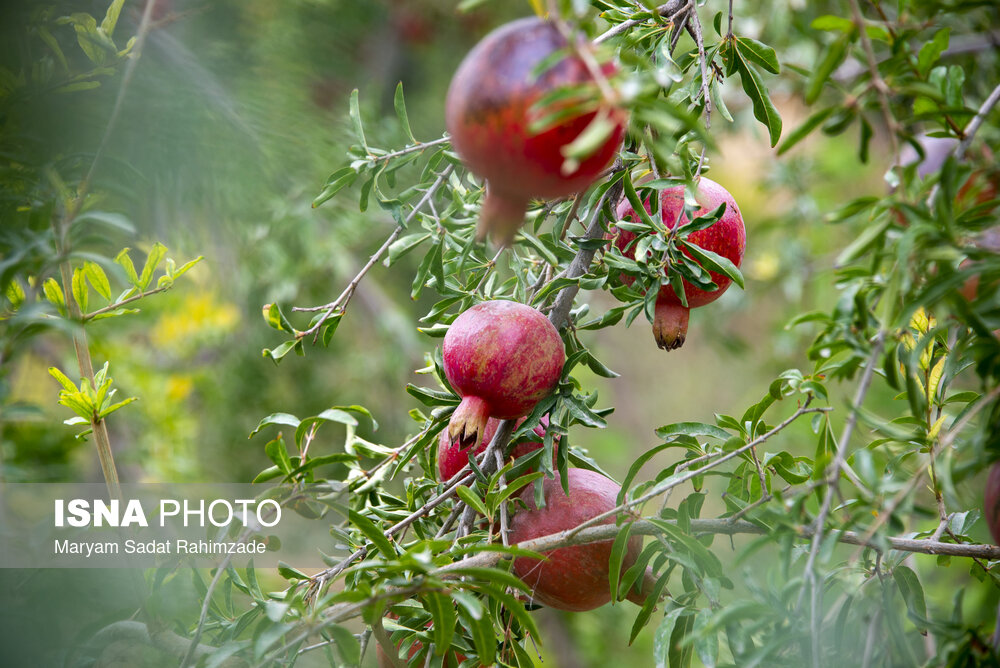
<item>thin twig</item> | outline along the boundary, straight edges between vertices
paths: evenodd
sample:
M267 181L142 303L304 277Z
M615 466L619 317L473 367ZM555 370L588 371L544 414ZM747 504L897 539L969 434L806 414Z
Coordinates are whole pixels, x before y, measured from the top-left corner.
M558 293L549 316L549 320L557 329L561 329L567 321L574 300L579 290L579 284L575 283L565 287ZM609 200L613 201L620 195L621 185L617 184L608 190L594 208L588 228L582 239L593 240L602 237L605 232L601 222L602 212L605 203ZM565 275L569 278L575 278L585 275L596 253L596 249L581 247L566 270Z
M377 162L387 161L405 155L439 145L451 142L451 137L447 135L438 139L426 142L421 142L389 153L381 154L371 154L369 151L369 157L373 160Z
M606 31L593 40L595 44L599 44L613 37L623 33L638 25L645 23L645 20L636 20L632 19L620 23ZM661 5L656 8L656 12L661 15L668 14L674 14L681 8L688 4L688 0L675 0Z
M410 212L402 224L398 225L378 250L373 254L365 265L351 281L341 294L335 301L325 305L316 307L295 307L293 311L308 312L314 312L325 311L316 323L306 330L296 333L296 338L301 340L311 335L318 336L320 328L338 309L343 313L360 282L368 272L382 257L391 245L399 236L423 207L433 196L455 167L450 165L442 171L423 197Z
M701 95L704 105L705 126L706 130L710 129L711 125L712 106L709 88L709 82L708 65L701 22L697 13L697 8L695 5L688 13L690 19L687 24L693 32L699 55L699 62L701 74ZM699 162L699 174L703 159L703 155Z
M980 107L976 114L963 131L963 136L954 153L956 160L962 160L973 139L980 128L993 108L1000 100L1000 84L998 84Z
M123 103L138 64L146 38L151 28L153 10L156 0L147 0L138 28L130 59L125 67L112 111L87 173L77 188L75 195L67 201L64 213L59 220L52 219L59 256L68 257L67 241L70 228L82 209L104 152L117 125ZM91 427L103 475L111 498L115 499L121 496L120 484L105 420L95 415L91 420ZM72 335L81 376L94 385L93 363L85 330L81 327ZM60 263L60 272L65 300L68 312L73 319L83 322L83 315L71 292L72 270L68 258Z
M1000 559L1000 547L989 544L958 544L919 539L891 537L884 540L890 549L909 553L975 558L990 560ZM576 528L518 543L517 548L544 553L560 548L613 540L622 528L614 524L604 524L585 528ZM728 518L694 519L689 523L692 534L738 535L742 534L769 535L773 530L747 521L730 522ZM431 571L429 576L446 580L460 576L456 572L472 567L490 568L507 559L506 555L495 552L482 552ZM335 623L360 616L368 601L353 603L339 603L324 611L327 621ZM631 536L658 535L663 529L645 518L631 522ZM854 545L864 544L862 535L851 531L844 531L834 534L838 542ZM789 528L798 537L809 538L815 535L815 526ZM385 592L380 598L404 595L412 589ZM883 542L871 542L866 546L879 550L883 548Z
M832 487L839 478L840 472L846 458L849 442L856 424L859 410L869 390L878 357L881 353L885 337L885 331L879 331L860 381L839 441L837 452L824 477L827 486ZM813 535L812 544L804 571L812 592L811 601L811 617L813 629L812 650L812 661L814 668L820 668L820 641L818 612L820 589L817 585L814 564L822 542L825 523L830 511L833 497L832 490L828 489L819 513L814 524L816 529ZM798 605L802 604L802 598L806 590L804 587L800 593Z
M708 453L702 457L706 458L718 456L716 460L683 475L673 475L655 486L649 491L637 498L626 502L610 510L595 516L570 531L571 535L580 530L597 524L606 519L628 511L665 492L705 473L759 445L787 427L804 414L826 412L829 408L808 408L813 396L811 394L804 403L788 418L761 436L738 448L727 453Z
M877 94L889 137L893 165L898 160L898 141L896 135L898 125L891 111L889 100L889 88L880 74L871 41L868 35L863 17L857 0L850 0L852 16L862 43L865 52L872 84Z
M500 532L502 544L509 547L509 520L506 500L500 504L499 513L500 511ZM499 491L501 492L507 487L506 476L503 472L499 477ZM502 470L503 464L503 457L499 451L494 452L497 467Z

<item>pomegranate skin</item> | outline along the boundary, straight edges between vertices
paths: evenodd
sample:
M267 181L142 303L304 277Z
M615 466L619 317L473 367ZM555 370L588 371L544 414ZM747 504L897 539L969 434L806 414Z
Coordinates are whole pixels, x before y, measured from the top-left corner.
M567 42L554 24L532 17L508 23L491 32L469 52L454 75L446 99L445 121L453 147L468 169L486 181L487 190L476 238L482 239L489 233L497 243L508 245L521 225L530 199L564 197L584 190L609 166L620 147L624 136L626 115L621 109L602 110L614 124L610 135L592 154L581 160L573 171L564 174L562 148L577 138L598 112L593 111L563 120L539 133L532 134L529 127L540 116L530 108L546 94L556 88L584 84L594 79L579 56L569 55L536 77L534 69L554 52L566 48ZM611 74L615 67L609 66L603 70Z
M521 556L514 560L513 572L531 588L533 600L554 608L570 611L587 611L601 606L611 601L609 574L612 540L562 548L547 552L546 562ZM546 506L539 510L534 504L534 485L527 485L520 495L527 508L515 514L511 521L510 542L514 544L570 529L600 514L616 507L620 487L613 481L597 473L584 469L568 468L569 496L565 494L558 479L542 478ZM641 537L633 536L629 540L622 568L624 573L635 561L641 551ZM614 524L615 518L609 517L601 524ZM629 599L639 602L643 599L629 595Z
M995 543L1000 545L1000 463L995 463L991 468L988 476L984 492L984 514L988 528Z
M492 300L473 306L457 317L450 327L443 340L443 358L445 374L452 387L463 397L451 418L448 429L449 438L460 443L461 447L478 447L482 441L489 418L514 419L526 416L540 400L550 394L558 383L565 360L564 346L557 330L540 312L526 305L504 300Z
M701 177L696 195L700 206L694 217L708 214L725 201L726 210L718 221L708 228L690 233L686 238L688 242L726 258L737 267L741 266L746 244L746 233L742 215L732 195L719 184L705 177ZM653 330L659 347L670 350L680 347L686 338L690 308L703 306L716 300L731 286L730 277L714 272L708 272L719 289L715 291L702 290L684 281L684 291L689 306L684 307L670 285L661 286L657 299ZM683 215L684 197L684 186L678 186L661 191L662 220L668 229L674 229L677 225L689 222L688 216ZM634 259L634 246L626 248L636 235L629 231L617 229L614 239L615 246L628 258ZM638 222L638 216L627 199L623 199L617 210L618 219ZM648 212L651 208L648 199L644 204ZM630 277L624 277L629 284L634 280Z
M440 480L445 481L449 480L466 466L471 446L463 448L460 442L449 437L448 430L443 430L439 437L437 460ZM508 459L515 460L532 452L544 448L543 441L548 423L548 416L543 416L533 431L539 440L523 442L515 446ZM484 451L495 434L500 421L491 417L486 423L481 442L474 452L477 456ZM525 418L520 418L515 425L519 427ZM557 450L558 436L554 442Z

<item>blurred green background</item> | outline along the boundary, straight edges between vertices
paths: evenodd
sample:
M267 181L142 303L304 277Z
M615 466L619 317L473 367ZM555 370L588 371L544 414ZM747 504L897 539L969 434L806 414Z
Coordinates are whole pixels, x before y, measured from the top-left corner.
M263 437L246 438L261 418L276 411L310 416L337 404L363 404L382 425L365 438L390 445L401 443L415 427L407 413L416 403L403 389L438 341L418 334L416 321L432 304L433 294L412 303L408 289L419 257L409 256L390 271L378 265L364 280L329 348L308 347L305 358L289 355L277 367L260 352L282 340L260 317L263 304L310 306L331 302L395 226L389 214L373 207L362 215L350 190L315 210L310 205L353 141L347 114L349 92L359 89L366 130L372 144L388 148L403 146L391 104L397 82L403 82L413 132L424 141L442 136L444 95L452 73L466 51L493 26L531 12L529 2L488 2L464 14L443 0L158 0L157 27L150 36L94 186L109 199L102 207L124 215L137 231L97 240L93 249L113 256L124 245L142 249L161 240L179 262L204 254L205 260L172 290L143 302L142 313L88 328L97 366L108 360L120 392L141 399L108 421L123 481L247 481L267 465ZM715 306L694 312L686 347L669 355L657 350L645 320L592 334L595 352L621 378L582 378L616 409L606 431L576 430L571 439L619 477L640 453L657 443L654 428L675 421L712 421L713 413L739 413L766 392L769 381L784 368L808 366L804 353L812 333L809 327L784 328L791 315L834 303L833 258L856 231L824 223L823 213L860 194L885 192L880 150L862 167L851 135L829 138L817 134L778 160L741 93L729 104L736 123L716 119L712 129L718 145L709 155L712 178L734 193L747 225L746 290L731 289ZM75 440L46 367L76 370L71 340L57 335L37 338L0 367L2 477L8 481L100 481L101 475L93 445ZM41 162L91 157L105 128L119 86L114 78L92 91L72 96L45 95L8 108L3 123L16 124ZM547 640L541 651L546 666L648 665L655 625L626 647L633 614L607 607L585 614L538 613ZM774 44L784 64L809 66L818 44L800 38L812 17L828 10L827 3L740 2L736 22L739 32ZM41 3L23 0L0 6L0 53L6 66L15 63ZM769 80L787 132L808 115L794 94L803 78L786 68L786 76ZM102 16L107 2L56 3L55 15L78 10ZM134 34L141 3L127 2L119 31ZM804 423L781 434L781 447L796 453L795 438L809 428ZM198 596L180 591L172 604L190 614ZM892 415L892 396L872 396L873 411ZM723 508L720 489L710 489L706 515ZM98 587L82 596L117 600L114 587ZM333 432L315 447L335 452L339 436ZM720 558L730 554L728 539L716 539ZM968 506L977 505L978 488L969 490ZM599 311L607 296L591 295ZM726 3L715 1L706 18Z

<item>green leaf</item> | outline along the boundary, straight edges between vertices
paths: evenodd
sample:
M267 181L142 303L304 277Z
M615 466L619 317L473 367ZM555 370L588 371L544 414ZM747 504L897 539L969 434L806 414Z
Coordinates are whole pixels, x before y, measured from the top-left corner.
M309 580L309 576L286 563L281 561L279 561L277 569L279 574L286 579L291 580Z
M778 149L778 156L782 155L806 137L829 117L834 111L836 107L828 107L813 114L791 133L787 136Z
M670 668L673 664L670 659L673 649L671 642L677 621L681 614L685 612L685 607L676 607L667 611L663 619L658 627L654 637L654 665L658 668Z
M106 14L100 26L102 31L110 38L113 34L122 8L125 0L113 0L107 9Z
M716 426L699 422L681 422L662 426L655 430L656 435L663 440L667 440L674 436L680 435L697 436L708 436L716 438L722 441L727 440L730 436L729 432Z
M449 568L449 573L458 576L467 576L506 587L511 587L530 595L531 591L529 587L521 580L509 572L496 568L475 567L469 566Z
M265 453L271 461L275 463L287 476L293 469L283 438L280 436L268 442L265 446Z
M855 27L853 21L848 18L834 15L824 15L818 17L811 22L810 26L816 30L831 31L839 31L845 33L849 33L853 31Z
M432 237L432 233L424 233L422 234L414 234L405 236L398 239L389 246L387 258L385 262L385 266L390 266L399 259L425 241Z
M910 618L922 633L927 631L927 612L925 598L922 586L916 573L906 565L899 565L893 569L893 577L906 604Z
M488 518L492 517L482 500L470 489L463 485L459 485L455 490L457 495L469 506L481 515Z
M401 126L406 135L412 143L417 143L413 135L410 125L405 105L402 81L397 84L394 96L394 107Z
M571 142L561 148L561 153L566 159L562 168L564 174L571 175L577 171L579 162L591 156L610 136L617 126L607 115L598 113L578 136Z
M709 625L709 621L712 617L712 611L708 609L702 609L696 614L694 622L694 630L695 640L694 647L700 661L705 668L715 668L718 661L719 646L717 632L704 630Z
M544 472L538 471L520 477L513 481L508 483L504 489L500 490L493 502L494 507L500 507L498 506L518 491L527 485L544 476Z
M355 666L360 664L361 658L361 649L360 644L357 638L351 630L343 626L328 623L324 625L325 631L329 633L334 641L341 658L346 666Z
M144 292L151 282L153 274L165 256L167 251L166 247L157 241L153 246L148 255L138 282L138 288Z
M49 367L48 371L63 387L68 392L74 393L79 391L78 387L60 370L55 367Z
M708 271L727 276L742 289L744 286L744 279L738 267L728 259L711 251L702 248L696 244L691 243L685 240L678 240L678 243L690 253L698 262L702 267Z
M328 177L327 182L320 194L316 196L312 203L312 208L316 208L335 196L339 191L353 184L360 174L353 167L347 166L336 171Z
M425 606L433 617L432 630L435 646L435 653L443 656L451 645L456 619L455 609L450 598L437 593L430 593L424 598ZM480 615L480 622L484 616ZM470 613L470 617L475 618Z
M254 430L250 434L250 439L266 426L277 425L283 425L297 428L301 421L296 416L286 413L274 413L262 419Z
M125 247L115 258L115 262L121 266L124 270L128 279L133 286L139 287L140 283L139 279L132 261L129 255L129 248Z
M86 261L84 265L84 272L92 287L106 300L111 301L112 297L110 282L105 272L101 266L91 261Z
M737 67L740 73L741 83L744 90L753 103L753 114L768 130L770 139L770 145L774 147L780 137L782 126L781 118L756 70L740 56L737 60Z
M64 294L60 285L56 279L50 277L43 283L43 291L48 301L57 307L60 313L65 315L66 309Z
M835 266L842 267L864 255L867 250L876 243L892 224L892 219L888 216L884 216L880 222L876 224L870 224L846 247L841 252L838 256L835 262Z
M849 33L834 41L826 51L824 56L813 72L806 89L805 100L807 104L813 104L818 98L824 85L832 74L843 62L847 55L850 38Z
M357 138L366 153L368 152L368 145L365 136L362 123L359 106L359 91L356 87L350 94L350 104L349 115Z
M946 27L937 31L934 36L930 41L924 43L919 52L918 59L918 70L921 76L926 78L931 70L948 47L950 39L950 28Z
M81 313L86 313L88 309L89 295L89 291L87 287L84 270L82 268L78 268L73 271L72 278L72 293Z
M774 49L755 39L744 37L738 37L736 40L736 46L740 53L746 58L756 63L768 71L774 74L780 74L780 65Z
M472 636L474 644L479 655L479 664L485 666L493 665L495 661L496 639L493 627L491 615L482 615L478 620L474 617L464 608L459 608L459 616L463 619L463 624Z
M577 397L572 395L565 398L563 405L567 408L571 416L584 426L595 428L603 428L607 426L606 421Z
M276 303L266 305L262 312L266 323L272 328L281 331L292 333L296 331L287 318Z
M181 267L170 272L170 276L175 279L178 278L186 273L193 267L204 259L204 256L199 256L183 264Z
M98 414L100 418L104 418L123 407L132 403L139 399L136 397L130 397L126 399L102 408Z
M276 363L280 361L286 355L294 350L300 356L304 354L301 340L288 340L273 349L263 349L263 356L271 358Z
M350 522L359 529L376 547L384 556L391 559L395 559L397 555L392 543L376 525L367 517L354 510L349 510L349 514Z
M625 555L629 547L628 542L633 525L630 521L622 526L612 545L609 564L609 574L610 592L613 602L618 600L618 596L619 584Z

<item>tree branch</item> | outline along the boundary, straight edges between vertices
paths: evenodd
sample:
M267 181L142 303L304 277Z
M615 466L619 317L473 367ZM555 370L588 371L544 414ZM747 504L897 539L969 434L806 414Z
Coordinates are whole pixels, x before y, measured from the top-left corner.
M854 545L862 545L880 551L888 544L889 549L911 553L987 559L1000 559L1000 547L994 545L949 543L931 540L890 537L879 540L865 540L863 536L854 531L842 531L835 534L838 542ZM517 548L543 553L560 548L613 540L622 529L616 523L583 528L579 527L518 543ZM692 534L733 535L768 535L772 531L758 524L741 520L733 523L727 518L695 519L690 521ZM496 552L483 552L457 562L443 566L430 572L431 578L450 579L459 577L455 571L473 567L490 568L509 557ZM367 602L337 604L327 609L325 614L329 622L340 622L360 615ZM647 519L632 521L631 535L659 535L663 530ZM792 530L799 538L809 538L815 535L815 527L796 527ZM410 594L412 589L401 589L387 592L379 598Z
M593 40L595 44L599 44L613 37L625 32L638 25L645 23L645 20L627 20L611 28L603 33ZM656 12L661 15L668 14L675 14L688 3L688 0L672 0L672 1L661 5L656 8Z
M320 328L339 308L342 314L360 282L368 272L382 257L391 245L399 236L416 215L431 199L453 170L454 166L450 165L442 171L423 197L414 207L407 216L402 225L398 225L377 251L373 254L365 265L351 281L337 299L330 303L322 306L305 308L297 307L292 310L303 312L312 312L325 311L322 317L308 329L296 334L296 338L300 340L312 335L318 336Z

